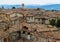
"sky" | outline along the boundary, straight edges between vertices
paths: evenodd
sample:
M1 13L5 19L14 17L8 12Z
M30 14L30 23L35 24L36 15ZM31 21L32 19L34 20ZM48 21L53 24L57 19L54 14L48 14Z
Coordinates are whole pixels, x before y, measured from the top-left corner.
M0 0L0 4L9 4L13 5L14 4L20 4L24 3L26 5L44 5L55 4L60 4L60 0Z

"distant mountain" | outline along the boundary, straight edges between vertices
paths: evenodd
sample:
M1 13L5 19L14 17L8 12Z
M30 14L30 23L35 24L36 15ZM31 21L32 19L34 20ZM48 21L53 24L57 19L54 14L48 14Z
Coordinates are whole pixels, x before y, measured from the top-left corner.
M0 5L0 8L4 7L6 9L12 9L12 7L19 8L20 8L20 5Z
M60 4L54 4L50 5L42 5L44 6L40 5L25 5L25 8L42 8L48 10L60 10ZM17 8L21 8L21 5L5 5L0 5L0 8L2 8L2 6L4 6L5 9L11 9L13 7Z
M48 10L60 10L60 4L54 4L50 5L46 5L42 6L38 5L28 5L27 8L42 8Z
M60 10L60 4L54 4L52 5L48 5L42 6L40 7L46 9L51 10Z

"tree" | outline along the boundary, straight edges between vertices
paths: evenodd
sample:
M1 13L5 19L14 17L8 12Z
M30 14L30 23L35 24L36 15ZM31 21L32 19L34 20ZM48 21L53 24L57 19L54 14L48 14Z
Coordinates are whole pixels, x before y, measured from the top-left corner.
M40 10L40 8L37 8L37 10Z
M58 27L60 27L60 18L58 17L55 19L50 20L50 25Z
M57 23L56 27L60 27L60 19L57 19L57 22L56 25Z
M12 9L17 9L14 7L12 7Z
M51 21L50 19L50 23L53 27L54 26L56 25L55 21L57 20L53 19Z

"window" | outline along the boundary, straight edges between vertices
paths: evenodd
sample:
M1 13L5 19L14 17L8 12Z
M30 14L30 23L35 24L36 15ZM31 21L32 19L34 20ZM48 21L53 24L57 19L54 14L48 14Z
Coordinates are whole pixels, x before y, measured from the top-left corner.
M36 29L33 31L38 31Z
M28 35L30 35L30 32L28 32Z
M23 34L25 34L25 31L23 31Z
M4 31L7 31L7 29L4 29Z
M31 19L33 19L33 16L31 16Z
M29 20L31 19L30 15L29 18L28 16Z
M8 39L4 38L4 42L7 42L7 40Z
M40 21L40 19L37 20Z
M23 27L24 29L28 29L28 27L24 26Z

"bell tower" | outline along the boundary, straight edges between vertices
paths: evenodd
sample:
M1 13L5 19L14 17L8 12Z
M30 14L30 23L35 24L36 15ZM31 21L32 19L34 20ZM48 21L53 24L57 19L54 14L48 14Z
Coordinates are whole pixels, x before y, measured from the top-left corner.
M24 8L24 3L21 4L22 8Z

